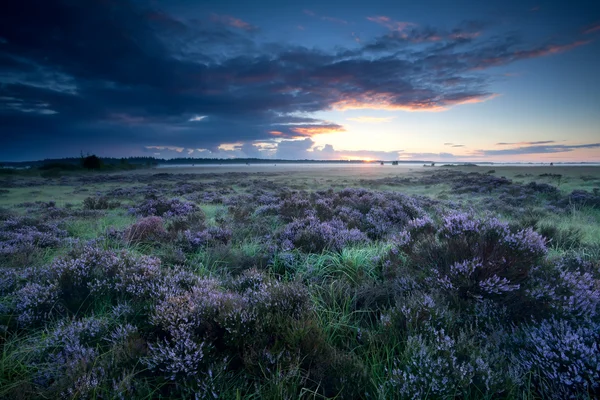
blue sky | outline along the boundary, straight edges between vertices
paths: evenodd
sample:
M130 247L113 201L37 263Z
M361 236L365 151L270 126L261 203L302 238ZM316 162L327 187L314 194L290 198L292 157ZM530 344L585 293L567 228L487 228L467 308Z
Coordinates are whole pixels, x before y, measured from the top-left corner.
M0 160L9 161L75 156L83 152L106 156L311 158L316 159L345 159L515 161L600 161L600 33L600 6L597 1L554 2L490 1L476 3L469 1L370 1L356 6L346 1L273 1L95 0L84 2L22 0L0 15Z

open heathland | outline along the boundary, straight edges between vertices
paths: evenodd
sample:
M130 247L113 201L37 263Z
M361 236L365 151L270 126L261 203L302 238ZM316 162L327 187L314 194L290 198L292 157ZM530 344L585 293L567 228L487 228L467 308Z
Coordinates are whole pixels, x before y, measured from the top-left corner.
M600 397L600 167L416 167L384 165L334 166L244 166L157 168L118 172L77 171L59 176L17 171L0 175L0 398L15 399L171 399L179 398L218 399L451 399L591 399Z

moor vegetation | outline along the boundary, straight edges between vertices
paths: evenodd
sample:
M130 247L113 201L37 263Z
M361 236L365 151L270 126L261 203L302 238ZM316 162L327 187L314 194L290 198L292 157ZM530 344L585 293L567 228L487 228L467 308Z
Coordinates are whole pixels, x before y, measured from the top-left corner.
M433 168L421 174L349 181L337 184L302 182L275 174L79 174L54 178L23 176L0 176L0 398L139 399L145 398L296 399L450 399L588 399L600 397L600 208L599 180L594 177L567 191L552 178L508 179L493 173Z

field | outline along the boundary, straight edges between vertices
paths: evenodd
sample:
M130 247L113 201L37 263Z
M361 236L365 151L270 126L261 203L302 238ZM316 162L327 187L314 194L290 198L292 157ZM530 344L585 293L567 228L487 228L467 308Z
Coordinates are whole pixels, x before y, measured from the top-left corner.
M162 168L110 173L82 172L47 178L31 173L0 173L0 398L137 399L215 398L226 399L536 399L599 398L600 387L600 167L422 167L363 165L354 167L265 166Z

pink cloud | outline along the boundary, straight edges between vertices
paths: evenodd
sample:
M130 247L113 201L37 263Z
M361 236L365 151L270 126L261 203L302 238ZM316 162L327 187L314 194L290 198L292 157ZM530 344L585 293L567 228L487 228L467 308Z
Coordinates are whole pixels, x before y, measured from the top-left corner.
M584 34L590 34L595 32L599 32L600 30L600 23L599 23L594 26L588 28L583 31Z
M515 57L519 59L533 58L538 57L565 52L584 45L589 44L592 40L581 40L575 42L563 45L551 45L538 49L534 50L520 51L514 53Z
M417 26L417 24L410 22L396 21L386 16L374 16L372 17L367 17L367 20L371 21L384 26L391 30L398 31L402 31L408 28L413 26Z
M255 31L259 29L255 26L249 23L237 18L228 15L224 15L212 14L211 19L216 22L233 27L247 31Z

